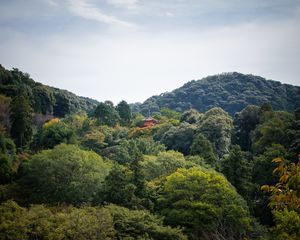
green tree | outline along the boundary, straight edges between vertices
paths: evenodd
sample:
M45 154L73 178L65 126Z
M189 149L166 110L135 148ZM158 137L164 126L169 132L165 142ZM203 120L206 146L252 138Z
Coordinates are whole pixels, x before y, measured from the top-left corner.
M274 185L265 185L261 187L262 190L270 193L271 194L269 206L273 211L272 211L274 218L275 226L271 229L275 240L295 240L300 238L300 171L300 160L297 164L293 163L290 163L282 157L277 157L271 161L277 165L273 172L278 174L279 181Z
M2 131L3 132L8 133L10 132L10 118L9 109L11 101L11 98L0 94L0 135Z
M119 115L120 119L120 121L121 125L126 126L128 126L130 124L132 115L131 112L131 110L129 104L125 101L121 101L116 107L116 109Z
M149 180L163 176L166 176L174 172L179 168L185 166L186 162L184 157L182 153L171 150L165 152L161 152L156 156L145 156L143 162L141 163L144 170L146 179Z
M52 232L51 231L46 239L50 239L54 240L59 239L84 240L99 240L106 240L115 239L115 231L114 226L113 219L110 213L107 209L103 208L87 207L75 208L69 207L60 211L54 216L54 220L52 224L53 228L54 228Z
M41 130L37 132L36 138L34 143L36 149L47 149L52 148L61 143L73 144L76 143L76 137L75 133L71 127L58 119L53 119L48 122L44 124Z
M206 112L204 116L198 124L199 125L198 130L201 133L213 144L218 156L218 158L222 158L224 154L228 154L231 143L231 137L233 129L232 119L223 109L219 108L213 108Z
M244 197L245 199L249 201L251 197L251 193L253 189L252 180L252 171L253 165L251 161L247 157L245 152L241 151L241 147L237 145L233 145L228 156L221 162L221 171L226 177L231 184L236 188L238 193Z
M137 147L135 143L134 142L131 146L131 148L129 154L130 155L132 160L131 161L129 165L129 167L132 171L133 174L132 179L133 184L136 186L135 193L136 196L142 199L147 197L147 192L145 176L144 172L142 168L141 163L143 160L143 156L141 152Z
M259 219L262 224L269 225L273 224L272 214L270 208L268 207L269 199L269 194L264 192L260 191L260 187L265 184L273 185L277 182L277 177L273 173L273 169L277 166L272 160L277 157L281 157L285 158L287 156L287 152L285 148L281 145L277 144L273 144L272 146L266 148L265 152L254 158L254 162L252 178L252 182L255 186L254 197L253 195L254 209L254 215Z
M280 210L287 208L288 210L292 210L296 211L300 214L300 159L297 164L293 163L290 163L282 157L277 157L271 161L278 165L273 171L274 175L276 172L279 180L276 184L272 186L266 185L262 186L261 189L271 193L270 203L269 205L271 209Z
M263 154L258 155L260 156L254 157L253 179L253 182L259 186L263 185L264 184L275 184L276 180L276 176L273 175L273 170L276 166L276 163L272 162L273 159L277 157L281 157L285 158L287 155L287 151L282 145L278 144L274 144L271 146L266 148L266 149Z
M296 240L300 239L300 214L295 211L286 209L284 209L280 211L272 211L274 218L275 226L271 228L271 232L273 233L273 239L278 240Z
M191 109L187 110L181 115L180 122L186 122L192 124L196 123L199 120L203 117L203 114L198 112L196 109Z
M161 108L160 111L161 115L169 119L175 119L179 120L181 116L181 114L180 113L175 111L168 108Z
M49 87L42 85L36 85L33 89L33 107L35 111L36 112L44 114L53 114L53 107L55 103L55 100L53 92Z
M108 210L104 208L84 207L78 208L61 206L57 208L48 208L43 205L33 205L28 208L29 209L20 207L16 202L10 200L0 205L0 212L1 216L0 227L0 239L15 240L15 239L28 240L36 239L45 240L70 239L71 240L105 240L114 239L115 233L112 216Z
M170 128L169 130L164 133L161 139L161 141L167 148L169 150L173 149L174 150L179 151L186 155L188 155L191 147L196 128L192 125L188 123L182 122L179 126L175 127L175 126Z
M116 164L115 164L111 171L109 173L106 177L104 183L104 187L103 196L99 196L106 202L112 203L127 207L133 207L136 202L136 198L135 193L136 187L132 182L132 171L127 168L127 167Z
M276 112L273 117L269 117L259 125L257 127L253 132L252 137L252 150L257 154L263 153L266 149L266 148L271 146L273 144L279 144L284 145L286 142L286 132L288 128L292 122L292 115L286 112Z
M191 155L198 155L202 157L203 157L204 161L212 166L215 166L217 158L214 152L213 147L211 143L203 134L200 133L196 135L191 146L191 150L190 151Z
M15 174L15 173L12 169L11 162L8 156L2 153L0 153L0 184L6 184L11 182Z
M178 228L172 228L168 226L163 226L163 218L153 215L147 211L143 210L130 210L126 208L114 205L110 205L105 207L111 213L116 231L116 235L117 239L143 239L148 240L152 239L173 240L187 240L186 236L182 232L182 230Z
M256 127L259 123L260 119L259 108L258 106L250 105L246 107L240 112L235 115L233 124L235 132L233 140L234 144L238 144L240 145L242 150L247 151L251 150L251 134L252 132Z
M119 115L112 103L108 102L101 102L96 108L94 112L94 116L97 120L100 125L116 126L119 121Z
M249 234L251 221L248 209L246 203L237 193L228 181L220 174L213 170L209 170L197 167L187 169L179 169L174 173L167 177L162 190L161 195L158 200L158 207L161 213L165 218L166 222L172 226L180 226L185 227L187 232L191 235L191 239L241 239Z
M0 214L1 218L0 225L0 239L15 240L15 239L22 240L26 240L28 239L27 234L28 230L27 227L30 221L26 218L25 213L26 210L18 205L17 203L11 200L8 201L0 205Z
M83 203L88 203L93 201L102 187L102 183L111 168L110 164L104 162L100 156L93 152L89 151L83 151L78 146L62 144L51 150L45 150L32 156L30 160L23 165L23 174L19 180L25 191L27 191L31 201L35 203L71 203L77 205Z
M30 142L32 137L33 132L32 131L32 119L33 111L30 105L30 103L28 99L22 95L14 98L11 103L10 115L11 125L11 135L15 142L17 147L23 148L27 146Z

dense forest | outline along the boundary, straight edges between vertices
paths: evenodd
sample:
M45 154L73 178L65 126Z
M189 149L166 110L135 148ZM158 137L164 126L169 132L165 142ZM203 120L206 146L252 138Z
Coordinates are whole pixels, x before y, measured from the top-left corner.
M44 85L31 79L29 73L24 73L19 70L15 68L11 71L7 70L0 64L0 94L12 97L23 95L27 97L34 112L36 113L40 113L44 115L54 115L58 117L63 117L68 114L76 112L88 112L94 108L98 103L97 101L89 98L79 97L72 93L66 90L63 90Z
M236 72L209 76L197 81L194 80L187 83L183 86L173 91L164 93L158 96L151 97L142 104L133 104L133 110L142 112L145 115L149 109L153 112L159 112L160 109L165 107L180 112L193 108L201 112L204 112L214 107L220 107L232 116L249 105L256 105L260 106L264 103L269 102L275 110L284 110L291 111L300 105L300 87L281 83L277 81L267 80L261 77L252 75L246 75Z
M91 239L141 239L174 240L178 239L225 240L269 240L300 240L300 127L299 88L275 82L266 81L250 75L232 74L209 77L202 81L187 83L183 88L161 96L151 98L138 108L141 112L133 111L125 100L115 105L111 101L99 102L79 97L69 92L46 86L33 81L30 76L15 69L10 71L0 68L0 239L6 240L69 239L80 240ZM148 119L144 108L150 108L152 103L155 109L151 108L152 116ZM194 86L207 85L209 90L197 91ZM188 98L198 101L197 105L184 101ZM194 89L192 94L183 94L184 89ZM208 104L198 99L212 100ZM253 79L240 81L240 77ZM145 120L152 123L145 127ZM253 85L255 80L260 87ZM223 92L226 87L228 95Z

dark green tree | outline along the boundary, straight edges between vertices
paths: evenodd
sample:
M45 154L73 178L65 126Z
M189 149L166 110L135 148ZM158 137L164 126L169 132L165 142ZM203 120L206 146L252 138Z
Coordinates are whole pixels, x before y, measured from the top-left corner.
M10 160L8 156L4 154L0 153L0 184L6 184L11 182L15 173L14 172L12 169Z
M223 109L219 108L213 108L206 112L204 116L198 124L199 126L198 131L204 135L213 145L216 150L219 159L229 152L229 149L231 144L231 140L233 128L232 119Z
M276 163L272 162L273 158L279 157L286 158L287 152L285 148L281 145L277 144L273 144L272 146L266 148L264 153L254 158L254 163L252 181L256 187L253 198L254 200L254 215L259 219L262 224L273 225L273 219L270 208L268 207L269 199L269 194L262 192L260 189L261 186L266 184L270 185L274 185L277 181L277 177L273 174L273 170L276 166Z
M177 126L171 127L169 130L164 133L160 141L167 147L167 149L171 150L171 149L179 151L188 156L195 132L196 129L194 125L184 122Z
M233 145L230 150L229 154L221 163L221 171L226 177L232 185L236 188L238 193L243 196L246 200L250 200L252 189L253 191L252 178L252 172L253 164L247 157L245 152L241 151L241 147L237 145Z
M249 105L240 112L235 115L233 123L235 132L234 136L233 141L234 144L238 144L240 145L242 150L247 151L251 150L251 134L252 132L256 127L259 123L260 117L259 111L259 107L253 105Z
M70 99L63 93L65 92L55 92L55 104L53 108L54 113L53 114L58 117L63 117L71 112L70 105Z
M101 125L116 126L119 121L119 115L115 108L114 107L111 102L107 102L103 103L101 102L96 108L94 112L94 116L97 120L97 122Z
M193 155L198 155L202 157L203 157L204 161L209 164L213 166L216 164L217 157L216 156L214 152L213 147L211 143L203 134L199 133L200 134L197 134L193 141L190 152L192 156Z
M27 146L30 142L32 138L33 131L32 130L32 123L33 111L30 105L29 101L25 96L21 95L16 97L12 100L10 112L11 128L11 135L15 142L17 147L23 148Z
M106 177L104 183L104 187L103 196L100 196L100 200L102 197L105 203L106 202L112 203L126 207L132 207L136 200L135 191L136 187L132 182L132 171L127 168L127 167L116 164L109 173Z
M190 109L188 110L187 110L181 115L180 122L186 122L192 124L197 122L203 115L204 114L200 113L195 109Z
M269 147L273 144L280 144L285 146L288 141L287 138L287 132L288 128L292 125L293 115L286 112L264 112L261 118L261 122L255 129L252 134L252 151L257 154L261 154ZM268 115L271 113L273 115Z
M38 85L37 83L37 86L33 88L33 107L35 111L36 112L44 114L52 114L53 112L53 107L55 103L55 99L53 93L49 87L42 85Z
M122 126L128 126L130 124L132 115L131 112L131 110L129 104L125 101L121 101L116 107L116 109L118 113L120 118L120 122Z
M131 162L129 166L133 173L132 181L133 183L136 187L135 191L135 195L141 199L146 197L147 196L147 192L146 185L145 175L142 168L141 163L143 160L143 156L136 145L136 143L132 143L131 146L129 154L131 157Z

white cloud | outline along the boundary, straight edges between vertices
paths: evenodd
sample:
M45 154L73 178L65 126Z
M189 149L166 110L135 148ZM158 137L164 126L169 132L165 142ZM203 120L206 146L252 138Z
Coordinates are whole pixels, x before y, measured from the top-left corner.
M300 14L289 15L283 18L257 18L249 20L247 24L243 21L227 21L214 25L209 24L205 27L201 27L197 21L189 25L185 23L185 28L177 27L179 22L189 17L195 8L188 6L189 10L183 19L181 6L176 7L160 5L165 1L146 1L150 5L145 6L145 0L137 3L139 11L143 13L131 18L138 22L140 27L131 31L127 28L112 28L107 31L102 28L84 29L80 21L76 21L76 26L69 28L62 18L62 30L51 29L51 25L43 25L43 31L34 32L35 27L31 28L27 25L20 30L16 28L0 26L0 63L8 68L16 67L31 74L35 80L54 86L70 90L80 95L102 100L110 99L116 103L123 98L129 102L142 101L154 94L159 94L173 89L192 79L198 79L213 74L230 71L238 71L244 73L250 73L292 84L300 85L299 79L300 71L300 50L298 40L300 36ZM37 13L51 11L65 14L66 9L74 15L83 18L115 26L132 26L132 24L121 20L123 16L128 16L135 11L125 11L103 4L104 14L97 6L101 8L100 1L76 0L50 0L59 3L60 7L51 8L43 3L42 6L48 8L43 11L35 5L25 8L18 8L14 6L0 8L0 19L7 21L13 16L20 17L23 11L26 17L37 16ZM162 18L173 14L177 17L165 19L172 24L162 27ZM149 25L147 20L154 22L153 12L158 16L157 24ZM107 15L107 9L111 10L114 16Z
M43 0L46 1L49 5L54 6L58 6L59 5L57 1L55 0Z
M300 81L296 77L300 75L299 62L300 51L298 47L298 40L300 35L299 22L286 21L269 23L257 22L232 26L224 28L213 28L208 31L196 32L168 32L156 35L137 32L127 34L103 35L95 32L91 35L66 36L62 35L56 38L50 38L45 43L43 38L38 42L31 39L21 40L25 38L17 34L13 40L0 44L0 61L6 67L17 67L31 74L35 80L72 91L80 95L91 97L102 101L110 99L116 103L123 99L129 102L142 101L153 95L172 90L192 79L197 79L216 73L236 71L244 73L249 73L284 82L299 85Z
M171 12L168 11L164 13L165 16L170 17L174 17L174 14Z
M137 3L140 1L137 0L106 0L107 2L108 3L117 7L124 7L129 9L133 9L137 7Z
M82 18L96 21L104 23L111 24L116 26L127 27L134 27L136 26L132 23L118 19L117 17L103 13L98 8L87 2L87 0L70 0L68 8L71 13Z

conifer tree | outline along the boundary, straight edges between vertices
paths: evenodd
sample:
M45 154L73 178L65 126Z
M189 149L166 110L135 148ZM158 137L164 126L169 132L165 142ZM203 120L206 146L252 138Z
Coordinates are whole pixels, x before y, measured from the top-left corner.
M11 128L11 135L15 142L17 147L22 148L26 147L30 142L32 137L32 123L33 111L29 101L25 96L21 95L16 97L12 100L10 112Z

